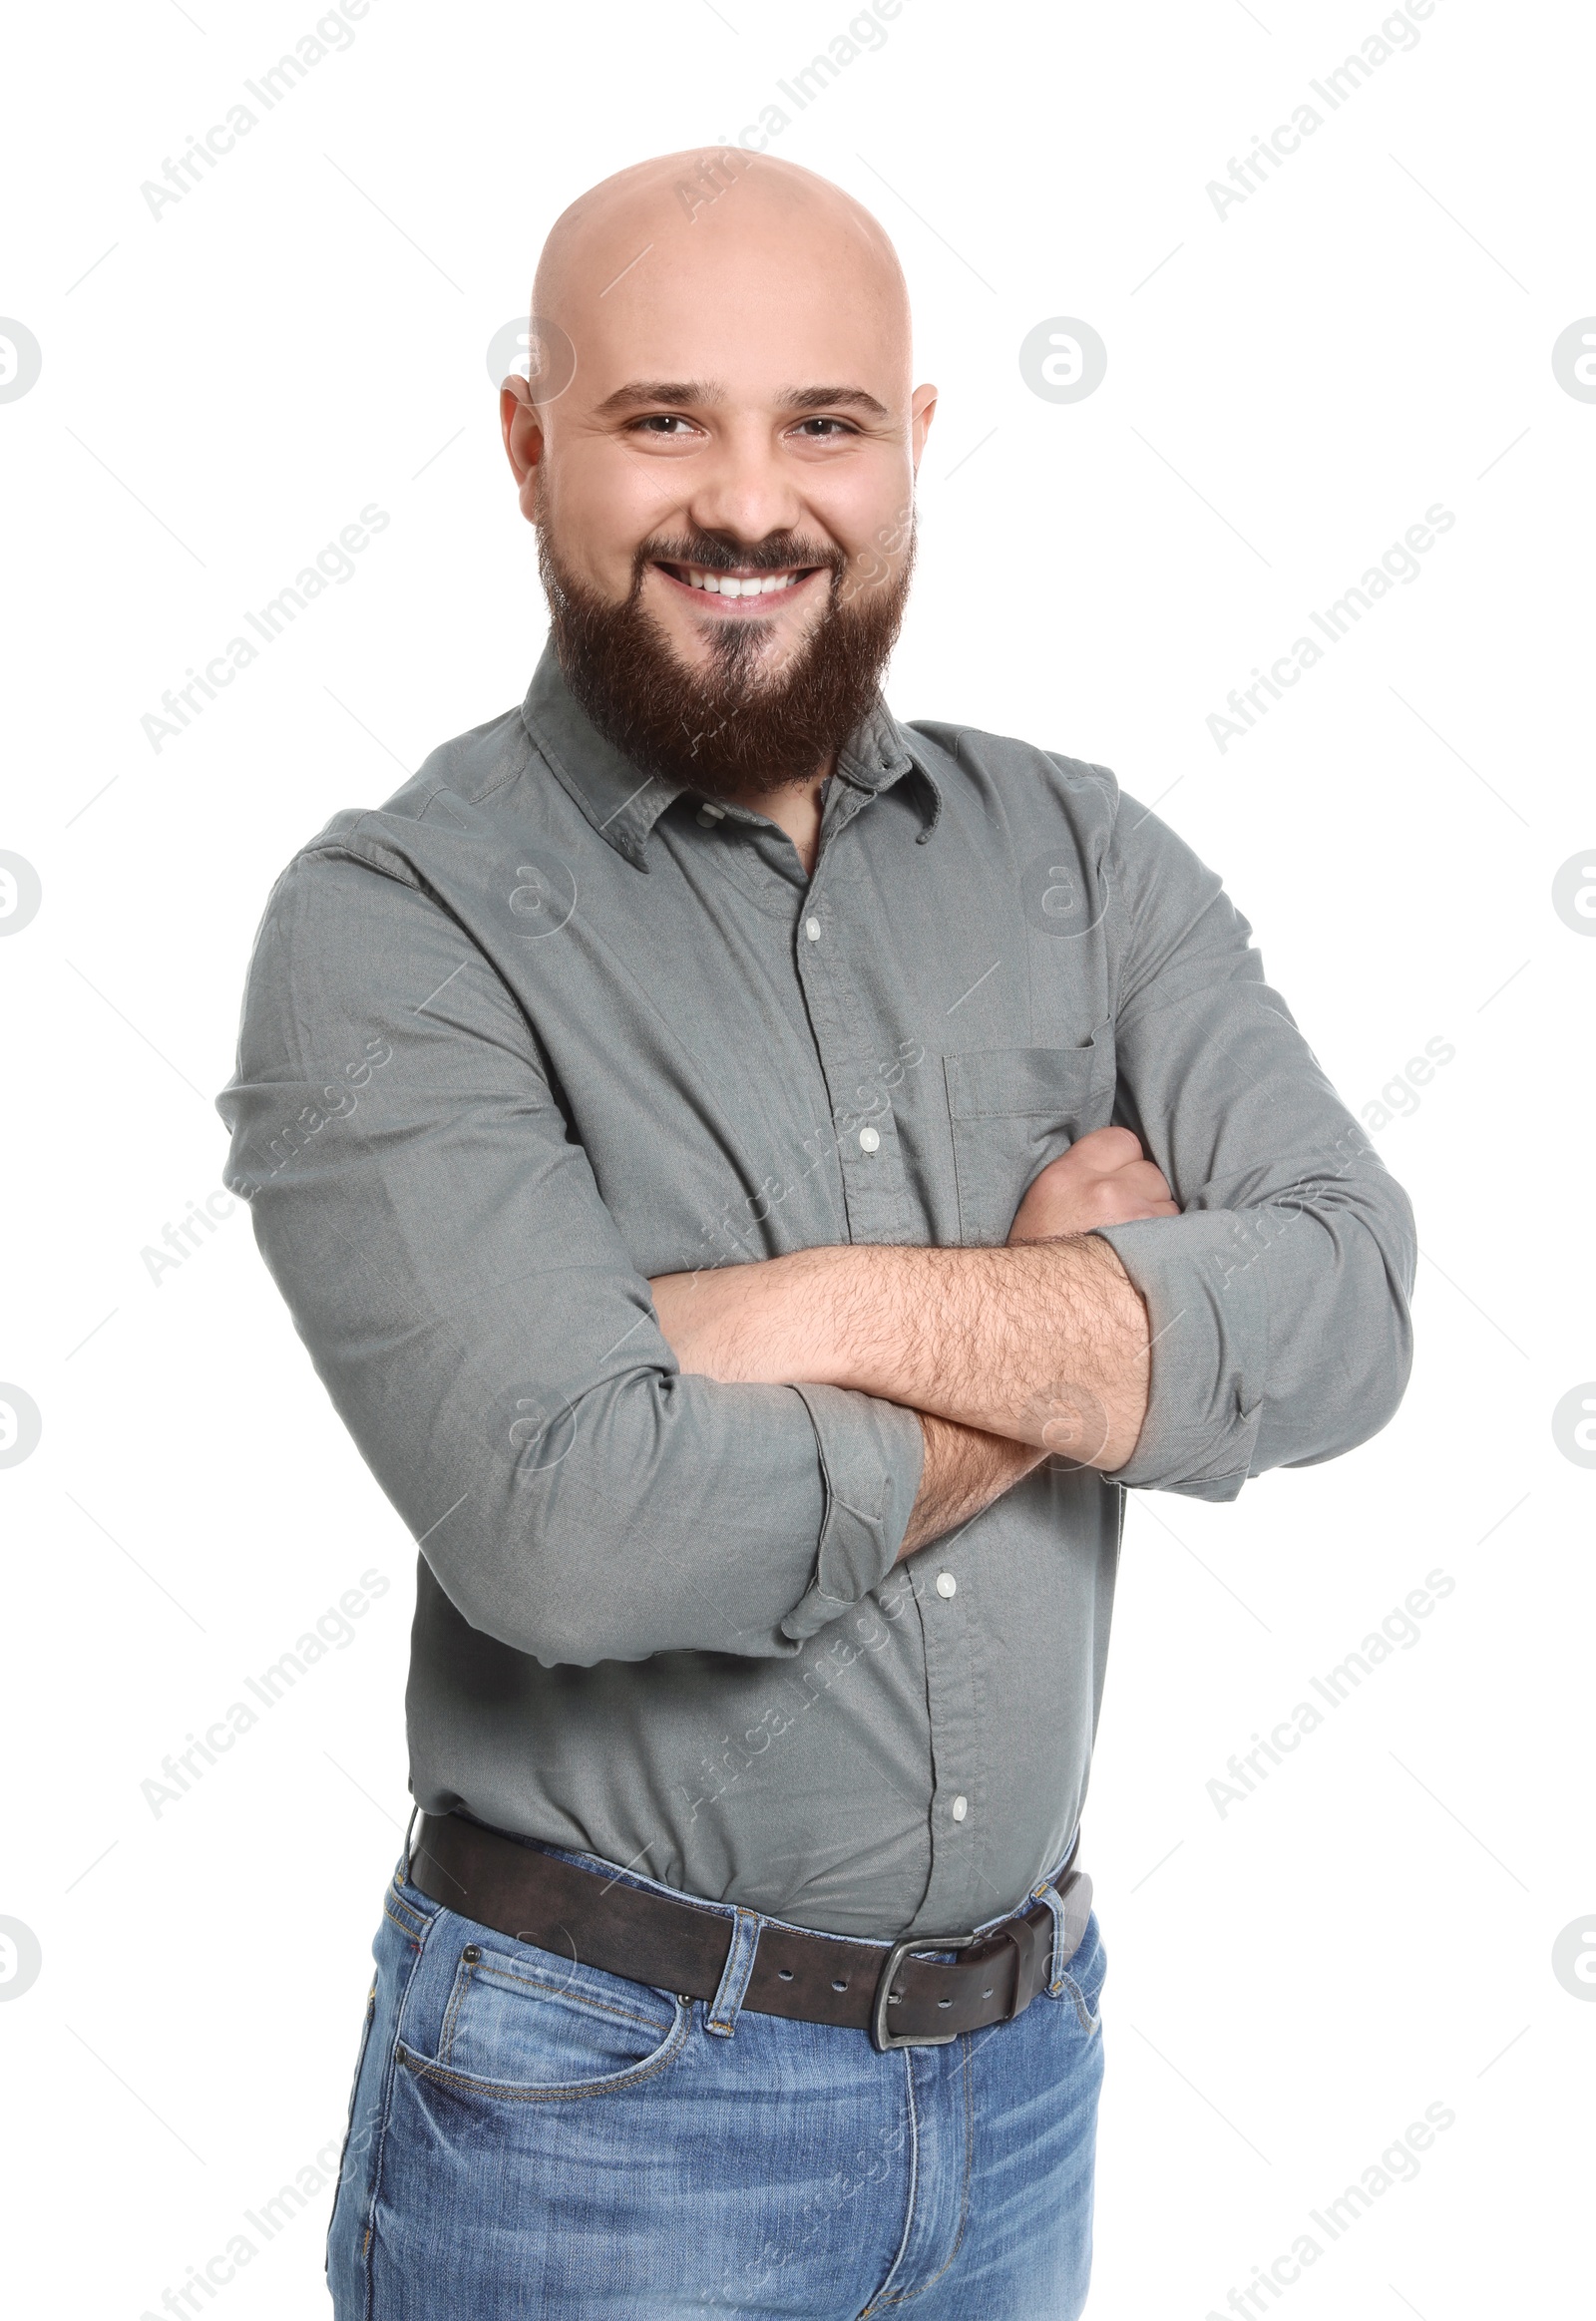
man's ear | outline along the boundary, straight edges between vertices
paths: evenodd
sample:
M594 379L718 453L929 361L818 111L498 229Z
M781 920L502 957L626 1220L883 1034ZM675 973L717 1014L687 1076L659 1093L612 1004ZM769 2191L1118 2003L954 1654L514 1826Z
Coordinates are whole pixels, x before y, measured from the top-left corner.
M911 407L911 444L913 469L917 474L926 439L937 408L938 390L935 385L925 384L915 389Z
M526 379L514 373L503 382L500 393L502 434L507 456L518 485L518 494L523 514L529 522L535 522L534 509L538 494L539 471L545 454L545 436L541 417Z

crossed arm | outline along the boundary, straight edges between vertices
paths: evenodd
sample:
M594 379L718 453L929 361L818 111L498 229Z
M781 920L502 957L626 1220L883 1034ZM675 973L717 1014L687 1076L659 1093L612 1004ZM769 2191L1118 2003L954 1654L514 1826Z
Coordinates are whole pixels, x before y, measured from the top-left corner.
M1149 1347L1146 1308L1110 1245L1091 1232L1097 1226L1180 1213L1163 1176L1127 1129L1092 1131L1039 1173L1024 1197L1002 1250L842 1246L707 1272L659 1277L650 1284L661 1330L683 1369L731 1382L834 1384L916 1408L925 1434L925 1463L901 1558L974 1516L1050 1454L1110 1471L1131 1457L1148 1406Z

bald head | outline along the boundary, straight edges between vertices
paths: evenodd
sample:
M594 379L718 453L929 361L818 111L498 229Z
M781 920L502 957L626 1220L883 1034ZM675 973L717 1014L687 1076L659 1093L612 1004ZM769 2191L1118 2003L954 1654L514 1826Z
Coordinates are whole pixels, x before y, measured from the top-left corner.
M617 329L657 321L674 304L706 321L717 311L741 313L751 331L780 313L795 324L801 305L827 299L846 309L900 376L907 400L911 346L907 285L893 245L876 217L842 189L791 162L729 149L706 149L655 157L617 173L581 195L558 217L545 242L535 277L533 311L565 332L581 363L584 347L611 341Z

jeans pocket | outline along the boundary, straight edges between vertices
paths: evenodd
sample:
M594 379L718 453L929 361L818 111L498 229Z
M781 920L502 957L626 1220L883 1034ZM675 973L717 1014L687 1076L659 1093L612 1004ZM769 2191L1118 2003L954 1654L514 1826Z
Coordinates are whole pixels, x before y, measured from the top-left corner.
M691 2021L690 2003L529 1946L503 1950L473 1941L462 1949L440 2028L437 2055L426 2058L400 2043L397 2060L415 2075L460 2093L520 2102L560 2101L615 2092L654 2078L668 2068L683 2047Z
M1064 1971L1061 1997L1072 2001L1081 2029L1088 2035L1094 2034L1100 2026L1100 2002L1107 1971L1107 1956L1094 1913L1089 1919L1080 1944Z

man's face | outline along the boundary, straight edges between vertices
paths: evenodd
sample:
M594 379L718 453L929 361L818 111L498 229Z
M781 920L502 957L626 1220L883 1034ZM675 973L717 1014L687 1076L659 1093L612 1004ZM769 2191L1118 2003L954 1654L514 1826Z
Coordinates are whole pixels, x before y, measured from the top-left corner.
M598 723L642 764L706 791L767 789L813 777L870 704L898 629L913 557L913 482L935 392L909 393L907 333L867 248L803 211L769 201L748 176L726 180L712 211L689 219L679 201L619 281L578 281L571 302L577 370L567 391L541 407L506 388L507 437L526 512L537 525L557 648L573 688ZM597 270L624 260L625 238L610 244Z

